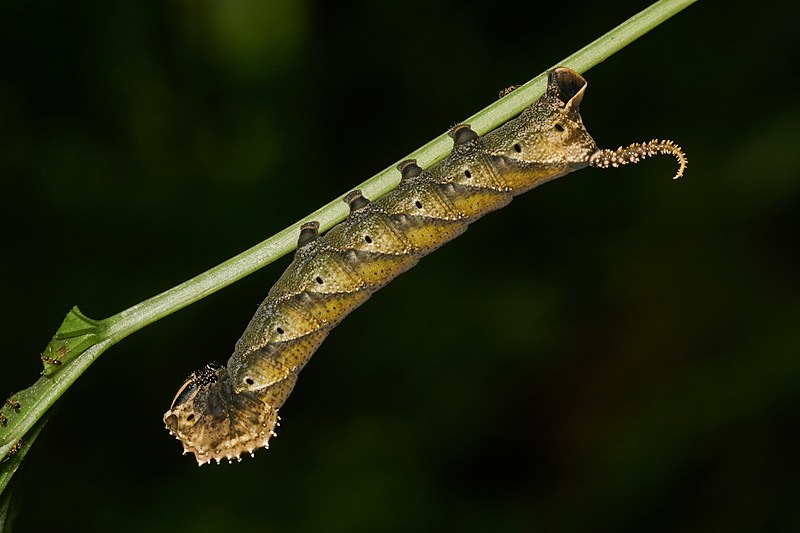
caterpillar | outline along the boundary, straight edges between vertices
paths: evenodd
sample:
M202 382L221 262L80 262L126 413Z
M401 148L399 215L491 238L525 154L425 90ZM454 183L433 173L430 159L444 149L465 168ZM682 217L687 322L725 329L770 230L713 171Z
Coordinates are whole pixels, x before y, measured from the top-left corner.
M371 202L356 189L343 198L351 210L347 219L320 236L318 222L309 222L301 226L294 259L266 296L233 350L226 366L210 364L191 374L180 388L163 420L170 433L183 443L184 453L193 453L199 465L222 460L240 460L243 453L267 447L279 421L278 412L290 394L300 372L332 329L372 294L434 250L463 233L473 221L508 204L517 195L573 171L590 166L601 168L616 167L658 154L674 155L680 166L674 178L681 177L688 163L682 149L671 141L650 141L612 150L600 149L584 127L579 110L587 85L583 76L566 67L551 69L545 94L518 116L482 137L465 124L456 125L449 133L454 143L450 156L424 170L412 159L397 165L402 178L397 189Z

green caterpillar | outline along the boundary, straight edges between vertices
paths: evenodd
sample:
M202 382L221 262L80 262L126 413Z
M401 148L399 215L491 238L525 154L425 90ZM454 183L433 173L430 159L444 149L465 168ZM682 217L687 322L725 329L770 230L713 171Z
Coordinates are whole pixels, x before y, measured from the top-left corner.
M302 225L294 260L269 292L236 345L226 367L210 365L190 375L163 417L168 431L183 443L184 453L193 452L199 465L224 459L240 459L242 454L267 446L278 422L278 412L294 387L299 373L331 330L375 292L435 249L463 233L471 222L510 203L513 197L541 184L587 166L604 168L628 164L656 154L673 154L681 165L675 177L682 176L687 161L681 149L670 141L652 141L613 150L599 149L584 126L578 110L587 85L581 74L562 66L549 72L547 92L517 117L482 137L465 124L455 126L450 133L454 144L450 156L425 170L412 159L398 165L402 178L399 187L372 203L356 190L344 197L350 208L350 217L320 237L316 221Z

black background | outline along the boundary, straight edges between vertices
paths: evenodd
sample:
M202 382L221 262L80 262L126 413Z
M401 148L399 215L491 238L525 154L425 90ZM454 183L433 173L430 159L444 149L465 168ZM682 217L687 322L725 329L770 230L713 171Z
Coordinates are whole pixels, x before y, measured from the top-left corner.
M163 427L161 417L186 374L211 360L224 361L258 304L288 262L287 258L135 334L110 350L69 390L27 460L18 530L129 531L409 531L799 531L800 284L798 130L796 21L780 3L700 2L585 74L590 84L581 110L588 128L601 147L666 137L682 144L691 161L685 178L673 183L674 161L665 157L615 171L587 169L520 197L384 289L334 331L306 369L282 413L283 423L271 448L239 464L198 468ZM373 2L205 1L191 2L3 2L0 20L0 134L2 219L0 391L10 393L32 384L41 368L38 355L73 304L95 319L109 316L215 265L311 212L492 101L501 88L526 81L648 5L644 2Z

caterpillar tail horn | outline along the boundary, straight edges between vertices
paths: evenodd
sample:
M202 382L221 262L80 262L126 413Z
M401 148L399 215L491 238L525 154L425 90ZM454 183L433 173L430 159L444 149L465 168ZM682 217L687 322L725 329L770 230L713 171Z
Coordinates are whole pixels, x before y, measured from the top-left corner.
M679 163L679 168L673 179L682 177L688 163L687 159L680 146L669 140L655 140L645 143L634 143L626 147L620 147L615 150L601 149L592 154L589 160L589 166L600 168L618 167L631 163L637 163L643 159L657 155L673 155Z

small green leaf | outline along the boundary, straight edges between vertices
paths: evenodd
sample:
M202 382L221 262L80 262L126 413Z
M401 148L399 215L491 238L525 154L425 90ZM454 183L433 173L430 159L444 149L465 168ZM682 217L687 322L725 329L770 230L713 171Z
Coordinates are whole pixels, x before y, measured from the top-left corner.
M100 322L87 317L75 306L67 315L59 328L41 355L43 367L42 374L46 376L52 375L95 343L102 330Z

